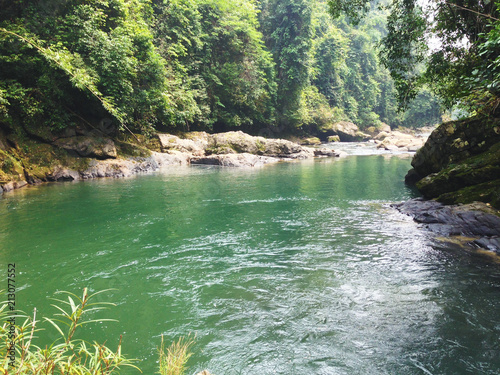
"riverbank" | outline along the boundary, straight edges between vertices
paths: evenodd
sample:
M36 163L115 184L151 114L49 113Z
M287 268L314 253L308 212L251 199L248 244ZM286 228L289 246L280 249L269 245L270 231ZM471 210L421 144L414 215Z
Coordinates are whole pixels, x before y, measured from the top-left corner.
M319 141L304 139L287 140L252 136L239 131L211 134L204 132L193 132L174 134L158 134L149 139L139 136L123 136L112 137L97 129L68 129L60 134L45 133L35 134L0 134L0 194L9 191L44 182L80 180L107 177L119 178L139 173L151 172L163 167L173 165L217 165L227 167L259 167L270 163L319 157L340 157L346 154L335 150L335 145L326 147ZM371 142L386 150L406 152L410 151L409 144L423 143L424 138L382 128L373 132ZM338 126L338 134L345 134L350 131L360 132L354 124L344 123ZM390 148L391 142L400 144Z
M414 200L394 206L400 211L411 216L417 222L422 224L424 228L467 249L480 248L500 255L500 119L492 116L477 116L469 119L444 123L434 130L423 147L415 155L412 161L412 168L405 177L407 183L416 187L425 199Z

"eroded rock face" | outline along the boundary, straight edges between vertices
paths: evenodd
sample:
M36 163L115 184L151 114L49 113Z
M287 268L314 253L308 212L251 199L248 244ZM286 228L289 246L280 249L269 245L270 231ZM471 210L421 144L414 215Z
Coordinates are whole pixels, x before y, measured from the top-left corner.
M473 118L467 120L444 123L432 132L426 143L417 153L412 161L412 165L417 173L421 176L424 177L432 173L436 173L451 164L462 161L472 156L480 154L486 151L493 145L500 142L500 119L480 118Z
M167 152L177 151L190 153L195 158L199 159L203 157L213 155L248 154L281 158L302 159L314 156L313 150L293 142L281 139L267 139L263 137L249 135L241 131L233 131L231 132L219 133L211 135L201 132L186 133L183 138L167 134L159 134L162 151Z
M137 173L153 171L158 169L158 165L152 156L148 158L138 158L137 160L125 159L92 160L87 169L79 172L82 179L90 179L104 177L127 177Z
M464 203L479 201L490 203L495 207L500 208L500 119L484 118L476 118L462 121L443 124L432 133L424 147L419 150L412 161L413 168L406 177L407 183L414 183L426 198L436 198L441 202L449 204Z
M94 157L99 159L116 158L117 154L116 148L114 143L111 139L84 135L85 136L78 136L66 138L60 138L54 141L53 144L68 151L76 152L79 156L88 157Z
M204 154L207 143L203 142L203 138L201 137L195 140L189 139L182 139L177 136L169 134L158 134L159 139L162 152L166 152L175 151L191 153L200 156Z

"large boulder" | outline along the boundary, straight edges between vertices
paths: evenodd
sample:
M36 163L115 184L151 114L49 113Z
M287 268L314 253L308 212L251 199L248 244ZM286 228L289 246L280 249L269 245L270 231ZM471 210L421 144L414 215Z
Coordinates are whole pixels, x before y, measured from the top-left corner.
M81 135L83 136L78 136L66 138L60 138L54 141L53 144L70 152L74 152L80 156L87 157L94 157L100 159L117 158L117 152L114 142L109 138L97 137L89 135Z
M411 216L418 223L426 224L429 228L442 234L449 234L469 236L500 236L500 218L497 211L484 203L478 202L462 205L445 205L439 202L433 201L429 201L418 198L401 203L392 205L401 212Z
M424 138L416 136L412 134L406 133L399 131L388 132L382 131L375 138L375 142L378 143L378 148L381 148L392 151L405 151L414 152L421 148L424 144Z
M330 128L326 129L326 137L334 135L337 135L342 142L355 142L366 141L372 138L368 134L361 132L357 125L351 122L345 121L342 121L332 124Z
M500 208L500 119L475 117L475 118L442 124L430 136L426 144L416 154L412 161L413 168L406 177L407 183L414 183L426 198L436 198L440 201L447 204L460 203L469 203L475 201L490 203L495 207Z
M268 139L265 145L264 152L263 154L267 156L282 158L301 159L305 159L314 156L314 153L312 149L299 145L293 142L281 139Z
M438 172L449 165L462 161L472 156L477 155L486 151L493 145L500 142L500 118L489 118L475 117L470 119L445 123L441 125L432 132L424 146L419 150L412 161L412 165L417 173L423 177Z
M177 136L169 134L158 134L161 150L163 152L178 151L188 153L199 156L204 155L205 151L206 145L201 139L197 140L189 139L183 139Z
M265 150L266 139L262 137L255 137L247 134L241 131L233 131L229 132L212 134L208 143L207 154L220 154L243 153L248 153L258 155L264 154Z

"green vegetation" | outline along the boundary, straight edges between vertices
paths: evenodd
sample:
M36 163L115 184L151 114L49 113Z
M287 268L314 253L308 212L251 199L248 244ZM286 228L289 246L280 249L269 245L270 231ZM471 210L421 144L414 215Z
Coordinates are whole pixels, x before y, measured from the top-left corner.
M121 352L121 336L116 352L102 344L96 342L90 343L77 338L77 334L85 324L113 321L110 319L90 319L90 316L115 304L107 302L94 302L95 296L107 291L102 291L89 295L86 287L81 297L69 292L61 292L57 293L66 295L67 299L52 299L57 303L52 305L59 312L52 318L44 317L42 321L47 323L54 328L60 337L49 345L37 346L38 335L43 329L39 328L40 322L35 308L33 316L20 315L18 311L10 309L11 305L7 301L0 303L0 374L33 375L39 374L90 375L105 375L118 374L120 369L124 367L131 367L136 369L140 372L139 368L133 364L134 360L127 359ZM190 350L195 340L190 336L180 338L165 349L163 335L159 352L159 375L184 375L186 368L186 364L191 355ZM12 316L17 320L24 319L21 325L15 325Z
M271 128L273 133L314 133L319 128L340 120L351 120L363 128L387 123L393 126L418 126L436 121L440 109L434 96L427 96L405 116L397 113L396 90L399 81L390 80L389 72L381 65L375 46L387 35L386 10L372 9L368 18L356 25L343 18L334 21L328 14L327 0L283 0L114 0L66 1L48 0L41 2L0 0L0 130L7 134L26 134L49 144L67 128L98 129L111 136L121 131L147 135L157 131L215 130L239 129L252 133ZM485 85L491 85L496 73L496 67L486 76L480 76ZM494 54L495 45L485 43L480 51L482 55ZM427 104L438 110L430 118ZM499 32L491 29L490 43Z
M372 3L383 3L390 11L387 26L388 31L382 42L382 60L390 71L401 103L406 106L415 98L422 87L430 87L442 100L447 107L457 105L467 110L469 114L484 113L496 114L500 100L500 61L499 57L500 45L500 2L465 0L429 1L424 8L421 2L414 0L393 0L388 4L384 1L372 2L368 0L329 0L330 12L336 17L346 14L355 21L359 21L366 13ZM436 42L434 48L430 49L426 42L426 36L433 36Z
M132 361L125 358L121 352L121 339L115 352L103 344L95 342L89 343L77 338L76 333L86 324L105 321L110 319L88 319L90 313L102 310L112 304L104 302L93 302L92 299L100 292L89 295L86 287L81 298L72 293L64 292L59 293L67 295L67 300L53 299L58 303L53 305L59 312L52 318L46 318L42 320L53 326L61 337L51 344L40 347L36 343L38 338L36 334L41 331L35 310L32 317L26 317L22 325L13 325L9 302L2 302L0 309L0 356L1 366L0 370L3 374L12 373L17 375L26 374L59 374L74 375L78 374L101 375L116 374L121 367L126 366L137 368ZM24 318L20 315L15 315L17 319Z
M164 345L163 336L162 337L161 346L159 350L159 375L181 375L185 374L187 362L191 355L190 349L194 343L194 339L189 336L187 337L180 337L177 342L173 342L166 350Z

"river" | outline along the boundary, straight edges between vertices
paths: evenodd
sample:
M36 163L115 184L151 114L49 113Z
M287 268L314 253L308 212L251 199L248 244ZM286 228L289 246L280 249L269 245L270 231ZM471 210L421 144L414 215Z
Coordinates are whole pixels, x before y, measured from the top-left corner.
M39 316L50 316L56 312L49 299L58 289L80 293L85 286L92 291L114 288L98 298L118 304L98 316L119 321L87 326L81 337L107 341L108 346L115 347L122 333L124 354L140 359L138 365L145 374L154 374L161 335L169 342L181 335L197 334L188 374L207 368L215 375L250 374L395 374L500 374L500 265L453 249L431 239L414 221L390 208L388 204L412 198L417 194L402 183L410 164L410 158L386 155L356 155L338 159L324 159L275 164L252 170L210 167L174 167L155 173L128 178L54 184L24 189L0 197L0 266L5 270L8 263L17 263L17 306L29 313L36 305ZM45 337L56 338L54 330L47 323ZM7 283L2 271L2 286ZM125 374L139 373L128 369Z

